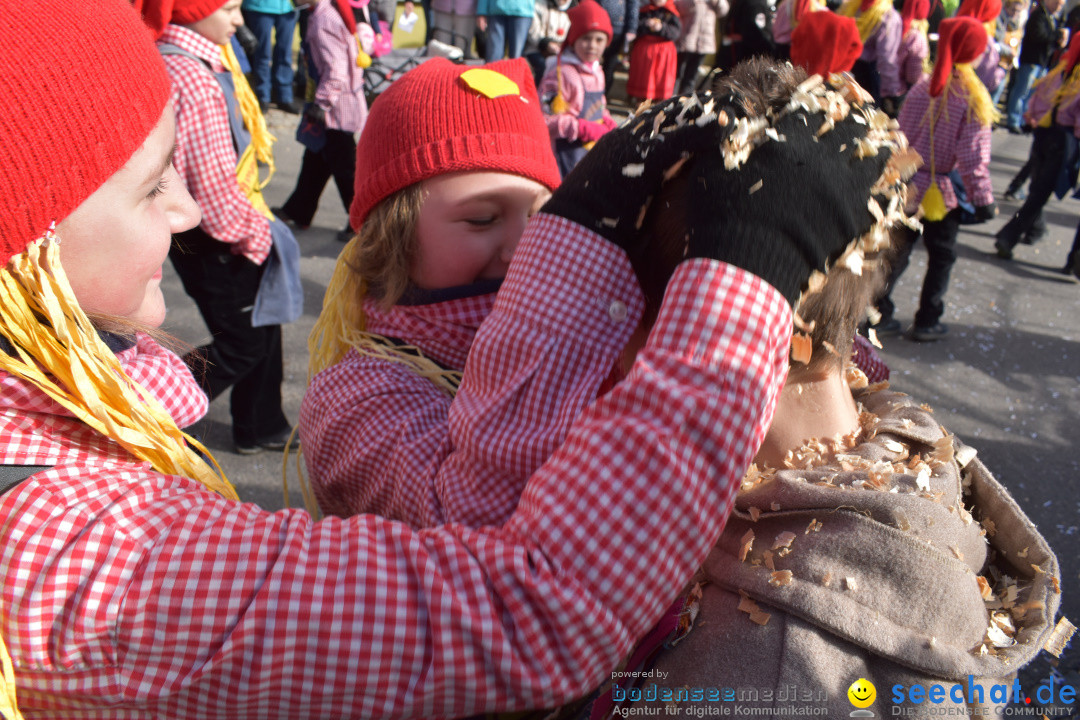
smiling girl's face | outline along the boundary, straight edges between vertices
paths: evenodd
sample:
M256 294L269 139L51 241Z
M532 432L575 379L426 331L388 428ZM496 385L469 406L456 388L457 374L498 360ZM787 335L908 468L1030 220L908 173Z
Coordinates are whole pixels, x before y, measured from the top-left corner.
M551 194L544 185L517 175L494 172L460 172L442 175L423 181L424 199L417 222L417 247L410 274L412 283L421 289L440 289L470 284L479 280L505 278L511 257L524 231L528 219L539 209Z

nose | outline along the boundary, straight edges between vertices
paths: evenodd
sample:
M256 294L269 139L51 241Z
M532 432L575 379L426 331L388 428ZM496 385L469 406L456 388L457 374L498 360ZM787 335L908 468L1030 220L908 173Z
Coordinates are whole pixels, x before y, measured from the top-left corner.
M169 203L166 209L170 227L170 232L177 233L189 230L199 225L201 221L201 211L184 184L174 167L170 167L166 173L169 190L168 195Z

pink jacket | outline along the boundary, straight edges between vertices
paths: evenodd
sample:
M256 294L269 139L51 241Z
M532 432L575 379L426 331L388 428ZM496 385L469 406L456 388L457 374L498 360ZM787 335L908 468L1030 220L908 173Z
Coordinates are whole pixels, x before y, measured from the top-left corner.
M578 119L584 109L583 102L586 92L605 92L605 79L602 66L595 62L592 67L585 66L571 50L563 50L560 63L549 60L548 66L538 88L538 93L544 104L545 116L552 138L561 138L571 141L578 140ZM547 114L549 103L559 90L557 67L561 67L561 83L562 95L567 104L566 112L557 114ZM602 111L603 116L607 121L612 119L605 104Z
M320 80L313 100L326 111L326 123L329 128L354 133L362 130L368 110L364 92L364 70L357 65L358 47L356 38L351 34L332 2L320 2L315 7L310 18L306 38ZM370 46L364 50L370 52Z

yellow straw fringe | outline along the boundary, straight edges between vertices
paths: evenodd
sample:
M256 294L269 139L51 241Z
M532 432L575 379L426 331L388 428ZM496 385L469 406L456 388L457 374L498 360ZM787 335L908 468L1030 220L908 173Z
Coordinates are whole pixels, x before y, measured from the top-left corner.
M52 233L32 243L0 273L0 326L17 353L16 357L0 352L0 369L31 383L95 431L119 443L137 459L148 462L158 472L192 478L225 497L238 500L236 492L203 446L182 431L157 399L125 374L115 355L108 349L75 299L60 263L58 242ZM188 444L211 459L213 470Z
M951 81L947 92L958 92L964 96L968 104L969 111L983 127L990 127L1000 119L1000 114L994 106L989 93L970 63L960 63L953 66L961 82L962 88L956 88Z
M2 637L0 637L0 669L2 669L4 689L0 696L0 712L6 720L24 720L17 706L15 677L13 664Z
M1037 125L1044 128L1052 126L1053 109L1057 107L1066 99L1071 98L1080 93L1080 63L1071 72L1069 76L1055 92L1050 105L1051 109L1040 119ZM1035 82L1033 88L1054 78L1061 76L1065 70L1065 61L1059 63L1046 75Z
M230 43L222 46L222 62L232 75L235 92L244 124L251 135L251 146L258 161L266 165L269 170L266 178L258 182L257 189L261 189L268 184L275 171L272 147L276 139L269 131L266 120L261 111L256 97L241 69L240 64Z
M860 14L861 0L846 0L840 8L838 14L849 17L855 18L860 37L864 43L877 28L887 11L893 7L891 0L876 0L870 8Z

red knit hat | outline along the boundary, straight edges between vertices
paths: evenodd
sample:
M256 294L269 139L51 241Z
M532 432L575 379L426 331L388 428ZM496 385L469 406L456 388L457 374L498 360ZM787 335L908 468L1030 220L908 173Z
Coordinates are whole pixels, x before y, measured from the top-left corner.
M375 205L392 194L425 179L450 172L465 171L506 172L537 181L552 190L559 185L560 177L529 65L523 58L493 62L480 68L454 64L443 58L432 58L401 76L373 103L358 143L355 192L350 212L351 226L357 230Z
M1000 15L1002 8L1002 4L1001 0L963 0L960 5L955 15L960 16L974 17L981 22L986 23L997 19Z
M599 31L605 33L610 44L613 34L613 27L608 13L596 0L583 0L582 2L568 11L567 15L570 21L570 25L564 47L572 48L574 42L583 35L592 31Z
M1080 32L1074 35L1060 61L1064 64L1064 73L1066 78L1072 71L1080 60Z
M0 265L47 231L51 223L62 221L129 160L160 120L170 95L170 81L149 34L128 0L21 0L6 6L0 16L0 66L10 69L0 77L0 93L11 99L0 116L0 197L4 198L0 219ZM43 38L48 38L48 49L42 47Z
M817 74L827 77L831 73L850 71L864 49L855 19L837 14L827 9L804 14L799 24L792 33L790 53L793 64L804 67L810 75Z
M144 20L153 30L155 37L160 37L168 23L185 25L204 19L225 5L228 0L133 0L135 7L143 16Z
M928 18L930 10L930 4L929 0L904 0L903 7L901 12L902 22L902 37L906 36L910 30L912 22L918 20L924 20ZM990 0L998 3L1000 8L1000 0ZM984 0L974 0L981 3Z
M959 16L943 20L939 26L938 54L931 78L929 91L931 96L938 97L944 90L953 68L954 64L969 63L979 58L985 49L988 40L985 26L975 18Z

